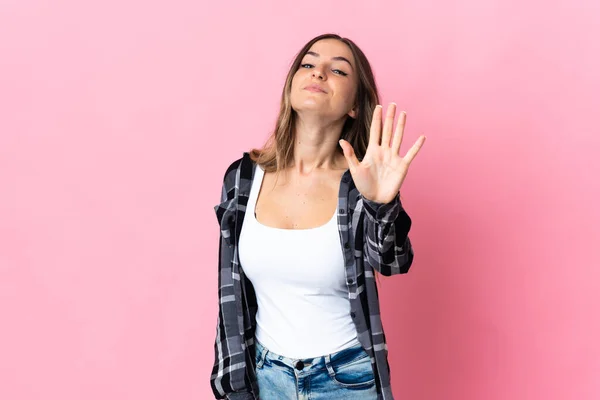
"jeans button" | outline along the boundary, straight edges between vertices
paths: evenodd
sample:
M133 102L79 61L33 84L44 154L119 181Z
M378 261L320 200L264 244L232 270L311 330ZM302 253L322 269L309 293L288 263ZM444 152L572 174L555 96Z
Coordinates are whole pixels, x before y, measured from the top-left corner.
M304 363L302 361L298 361L295 366L298 370L302 370L304 367Z

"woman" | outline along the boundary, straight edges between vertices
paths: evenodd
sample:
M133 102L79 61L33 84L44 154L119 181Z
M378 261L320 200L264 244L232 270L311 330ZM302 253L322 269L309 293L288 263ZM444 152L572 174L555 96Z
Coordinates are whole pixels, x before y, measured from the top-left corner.
M399 153L406 116L402 112L393 134L396 104L388 106L384 123L371 67L362 51L350 40L330 34L314 38L299 52L288 74L282 97L280 113L274 133L262 149L246 153L225 172L221 202L215 209L221 229L219 283L219 311L211 385L217 399L392 399L386 342L380 318L375 274L390 275L407 272L413 260L413 251L408 237L411 221L400 202L399 191L411 162L425 141L422 135L403 158Z

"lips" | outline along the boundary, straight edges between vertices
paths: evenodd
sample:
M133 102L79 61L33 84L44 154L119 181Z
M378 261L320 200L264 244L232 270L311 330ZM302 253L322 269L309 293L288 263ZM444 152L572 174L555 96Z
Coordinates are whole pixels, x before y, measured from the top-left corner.
M326 93L326 91L320 87L321 86L314 84L312 84L307 86L303 89L313 92L322 93Z

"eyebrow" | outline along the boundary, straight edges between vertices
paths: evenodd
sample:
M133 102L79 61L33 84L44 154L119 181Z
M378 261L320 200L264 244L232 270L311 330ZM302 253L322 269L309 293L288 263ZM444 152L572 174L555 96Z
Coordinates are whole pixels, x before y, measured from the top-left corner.
M332 60L343 61L347 62L350 66L352 68L353 68L351 62L347 59L345 57L339 56L335 56L337 57L332 57ZM321 56L317 53L312 51L309 51L305 54L307 55L311 55L316 57L320 57Z

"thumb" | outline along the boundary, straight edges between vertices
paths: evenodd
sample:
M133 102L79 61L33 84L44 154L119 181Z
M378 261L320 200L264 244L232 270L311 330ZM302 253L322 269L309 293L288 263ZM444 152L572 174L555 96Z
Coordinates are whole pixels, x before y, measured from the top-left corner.
M339 139L339 143L343 151L343 153L348 163L350 169L353 170L357 167L359 166L359 161L356 156L354 151L350 143L343 139Z

